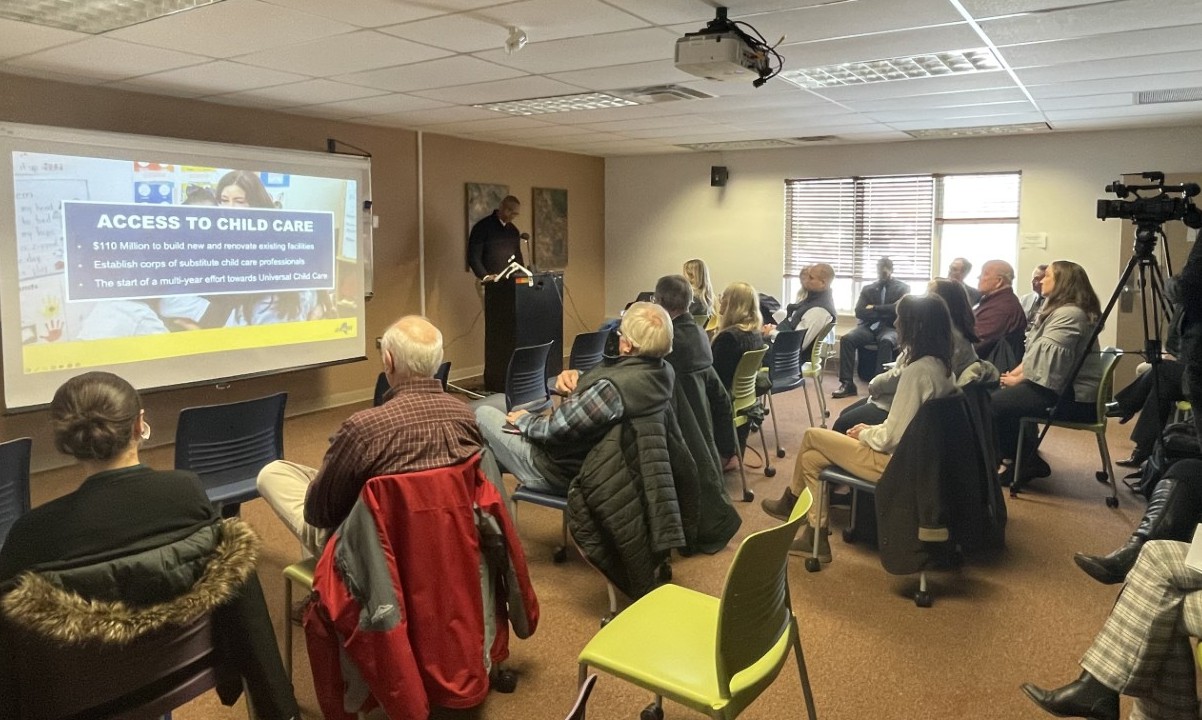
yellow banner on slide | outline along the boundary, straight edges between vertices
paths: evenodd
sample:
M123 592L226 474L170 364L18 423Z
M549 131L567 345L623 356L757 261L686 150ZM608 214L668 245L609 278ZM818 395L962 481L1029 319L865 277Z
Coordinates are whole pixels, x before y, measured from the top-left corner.
M23 347L23 361L25 374L80 368L102 367L140 361L192 356L228 351L281 346L352 338L358 335L357 318L336 318L321 320L187 331L100 340L34 344Z

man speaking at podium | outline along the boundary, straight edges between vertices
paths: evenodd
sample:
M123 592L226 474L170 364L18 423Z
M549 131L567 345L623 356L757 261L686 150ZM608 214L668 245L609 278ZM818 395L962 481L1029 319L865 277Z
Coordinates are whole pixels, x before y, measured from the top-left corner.
M524 266L521 248L522 235L512 221L520 214L520 202L515 196L506 196L494 212L475 223L470 232L468 243L469 266L477 278L485 282L493 280L497 274L504 270L512 260Z

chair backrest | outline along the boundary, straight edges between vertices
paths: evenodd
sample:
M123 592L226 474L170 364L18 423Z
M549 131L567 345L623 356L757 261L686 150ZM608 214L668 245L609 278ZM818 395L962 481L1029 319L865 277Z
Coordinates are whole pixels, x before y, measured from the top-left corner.
M373 407L377 407L383 404L385 396L390 387L387 377L382 371L378 376L374 391L373 402ZM451 365L451 361L443 361L433 376L436 379L440 381L443 391L447 390Z
M812 366L821 370L826 359L832 355L835 347L834 330L837 323L832 320L818 333L818 339L812 344L810 362Z
M164 715L216 686L218 674L211 614L206 614L188 625L171 627L145 635L128 644L104 644L92 642L76 645L64 645L5 622L3 634L19 662L13 663L21 718L28 720L83 720L87 718L150 718Z
M0 546L2 546L9 530L17 518L30 510L30 463L32 440L27 437L12 440L0 444Z
M449 373L452 365L450 361L443 361L440 365L433 377L439 381L445 393L447 389L449 381Z
M579 334L574 338L570 353L568 368L585 372L601 363L603 356L604 347L608 332L597 331Z
M810 491L805 490L798 499L788 522L750 535L740 545L728 572L719 606L716 651L716 665L719 691L725 699L730 697L729 683L732 677L761 659L791 626L792 614L787 576L789 548L813 501Z
M767 346L756 350L746 351L742 356L737 366L733 377L731 390L732 410L736 417L739 412L755 404L757 400L755 391L756 377L763 362L763 358L767 351Z
M774 340L772 356L769 372L773 383L790 380L795 380L800 377L801 367L800 354L804 333L797 330L779 332Z
M1106 404L1111 400L1113 388L1113 378L1118 362L1122 354L1122 350L1112 346L1108 346L1101 351L1102 364L1102 372L1096 400L1096 417L1099 422L1105 422L1106 414Z
M510 410L517 406L541 400L550 400L546 385L546 362L552 341L539 345L515 348L508 365L505 390L506 408Z
M255 475L266 463L283 458L283 423L287 392L283 392L261 398L225 404L184 408L180 414L176 434L175 467L192 471L200 475L206 487Z
M579 691L577 699L573 707L569 713L564 720L584 720L586 716L586 706L597 680L597 674L590 674L586 679Z

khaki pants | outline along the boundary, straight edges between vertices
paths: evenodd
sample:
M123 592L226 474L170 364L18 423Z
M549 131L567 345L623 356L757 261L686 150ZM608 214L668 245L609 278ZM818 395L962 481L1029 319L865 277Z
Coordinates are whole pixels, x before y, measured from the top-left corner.
M270 462L261 470L257 478L257 488L261 496L296 537L300 540L308 555L320 556L329 533L325 530L311 526L304 519L304 504L308 487L317 474L316 469L283 460Z
M831 465L837 465L847 472L865 480L874 482L879 480L891 456L874 450L859 441L848 436L828 429L809 428L804 433L791 486L792 492L798 496L805 488L809 488L814 500L808 515L808 521L811 527L827 527L827 517L820 517L822 499L819 490L818 474Z

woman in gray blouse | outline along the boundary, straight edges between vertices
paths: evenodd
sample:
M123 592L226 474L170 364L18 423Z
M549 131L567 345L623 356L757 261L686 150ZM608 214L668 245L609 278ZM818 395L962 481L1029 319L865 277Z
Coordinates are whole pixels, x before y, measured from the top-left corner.
M1096 395L1101 377L1100 353L1096 339L1092 339L1093 329L1101 313L1099 300L1084 269L1076 263L1061 260L1051 264L1042 282L1043 306L1027 336L1025 352L1021 364L1000 377L1001 388L993 394L992 401L1000 454L1005 465L1002 484L1011 485L1020 419L1024 417L1045 417L1067 388L1070 374L1081 353L1090 353L1056 412L1057 419L1084 422L1096 421ZM1024 446L1023 480L1050 475L1050 466L1040 457ZM1027 438L1034 445L1034 435Z

